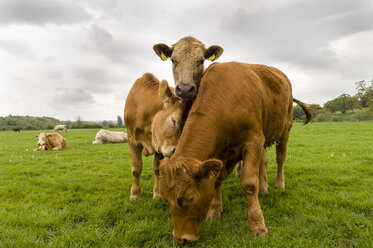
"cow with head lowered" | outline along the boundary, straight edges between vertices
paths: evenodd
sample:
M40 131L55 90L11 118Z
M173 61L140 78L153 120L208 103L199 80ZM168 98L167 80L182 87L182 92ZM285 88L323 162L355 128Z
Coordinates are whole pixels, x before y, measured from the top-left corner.
M154 45L153 49L158 56L163 60L166 60L171 57L174 80L176 86L175 91L176 96L188 100L195 98L200 81L204 72L204 61L207 60L213 61L220 57L224 50L220 46L214 45L207 48L202 42L191 36L188 36L181 39L170 47L167 45L162 43Z
M166 79L161 82L152 74L146 72L142 77L138 78L133 85L126 99L124 114L124 119L127 129L127 141L130 149L132 160L132 168L133 180L130 198L132 200L137 200L140 196L141 191L140 184L140 177L142 170L142 151L147 156L154 154L154 158L152 164L155 177L153 192L153 198L159 197L159 162L164 156L169 157L174 152L179 136L180 136L186 109L186 104L184 100L180 99L173 94L173 88L169 87Z
M259 183L259 168L266 155L265 148L276 143L276 159L278 167L276 179L276 185L280 188L284 188L284 178L283 169L287 151L287 144L290 130L292 126L293 103L291 84L285 74L273 67L260 65L230 62L228 63L214 63L206 71L201 80L196 98L193 103L175 151L172 157L161 162L160 169L160 192L162 199L169 205L173 218L174 227L173 235L178 242L184 243L193 242L199 239L201 224L204 219L219 218L223 210L222 205L221 186L222 182L230 173L239 160L243 160L240 182L248 203L248 210L249 230L252 235L266 235L268 232L258 199Z

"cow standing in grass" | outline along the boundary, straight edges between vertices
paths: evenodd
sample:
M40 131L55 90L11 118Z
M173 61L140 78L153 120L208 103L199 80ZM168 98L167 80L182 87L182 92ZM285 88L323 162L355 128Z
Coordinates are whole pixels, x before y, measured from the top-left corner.
M64 137L57 133L47 133L43 132L38 135L36 135L36 138L38 138L37 146L38 144L39 148L34 149L34 151L45 150L59 150L66 147L67 145L67 143Z
M159 197L159 162L164 156L168 157L173 153L180 135L182 126L186 115L187 103L177 97L173 93L173 88L168 87L168 83L164 79L161 83L153 74L147 73L136 80L129 93L126 100L124 114L124 121L127 127L128 141L132 159L132 168L133 180L130 198L132 200L137 200L140 196L141 189L140 186L140 177L142 170L142 151L147 156L154 154L154 158L152 164L155 176L153 192L153 198Z
M265 224L258 198L259 186L259 168L265 154L264 148L276 143L276 159L278 167L276 179L277 188L284 188L284 180L283 169L287 151L287 142L292 124L293 104L291 85L285 74L275 68L262 65L255 65L232 62L214 64L209 67L201 80L197 96L190 111L175 152L171 159L162 160L160 167L160 192L163 199L170 207L173 218L174 227L173 234L177 241L182 243L193 242L199 239L202 220L219 218L223 210L222 206L221 186L222 182L230 173L239 160L243 160L242 173L240 179L242 189L245 193L248 204L249 231L253 235L266 235L268 231Z
M186 100L193 100L197 93L199 84L204 72L204 60L214 61L220 57L224 50L220 46L214 45L207 48L205 46L202 42L195 38L190 36L188 36L181 39L170 47L167 45L162 43L154 45L153 49L158 56L164 61L171 57L173 74L175 85L175 93L177 96ZM260 193L267 193L268 189L267 179L266 175L267 161L266 151L264 151L262 165L264 166L260 166ZM306 105L297 99L293 99L293 101L298 103L302 107L306 114L307 118L306 123L311 119L310 109ZM276 180L275 187L278 188L284 188L284 179L280 179L283 177L283 172L280 171Z

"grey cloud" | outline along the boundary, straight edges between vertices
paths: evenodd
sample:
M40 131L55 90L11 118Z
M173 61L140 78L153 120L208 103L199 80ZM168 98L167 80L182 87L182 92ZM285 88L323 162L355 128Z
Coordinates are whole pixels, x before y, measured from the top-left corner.
M56 71L48 71L47 73L47 77L53 79L61 79L63 76L61 72L54 70Z
M70 24L90 20L91 16L83 7L76 4L72 1L68 1L56 0L52 1L48 0L2 0L0 3L0 23L6 24L17 23L23 23L40 25L44 25L49 23L60 24Z
M81 86L85 89L89 89L90 92L100 93L105 93L113 90L113 85L121 81L115 74L111 72L110 68L94 66L79 66L81 67L76 67L72 69L73 75L76 78L81 80L82 84Z
M53 101L54 105L66 105L70 106L79 105L84 105L91 104L95 103L93 96L84 90L80 88L58 88L56 91L56 95L54 96Z
M89 39L89 43L85 47L85 49L91 52L95 52L100 54L104 56L110 60L114 62L120 63L127 62L131 62L132 60L131 56L139 53L142 49L142 48L137 41L132 39L133 38L125 39L121 38L117 36L112 35L107 29L102 26L96 24L92 24L87 30Z
M31 60L36 59L36 56L35 55L28 46L28 45L21 43L17 41L11 40L13 41L7 40L0 40L0 48L7 52L24 58L31 59Z
M327 1L318 0L314 1L301 1L295 2L271 11L251 13L244 9L239 9L230 16L226 16L221 22L220 28L225 32L237 37L241 38L246 45L242 50L248 53L262 52L256 56L266 56L279 62L292 62L305 68L310 66L321 68L327 66L334 66L338 61L336 53L330 49L330 41L343 37L350 34L373 29L373 16L371 12L372 7L369 1Z

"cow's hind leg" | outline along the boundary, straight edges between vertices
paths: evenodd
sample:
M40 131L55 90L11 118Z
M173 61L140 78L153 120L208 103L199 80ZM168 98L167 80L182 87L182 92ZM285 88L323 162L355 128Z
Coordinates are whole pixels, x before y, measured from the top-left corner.
M286 161L287 149L287 144L289 136L289 131L286 129L283 134L279 140L280 141L276 143L276 155L277 169L277 173L275 183L275 188L282 189L286 188L285 187L284 167L285 159Z
M258 235L267 235L268 231L266 227L258 198L259 184L259 169L262 157L263 148L264 140L264 136L260 134L254 132L250 135L251 139L246 143L244 150L242 172L240 179L242 188L246 196L248 203L248 213L249 229L251 234L255 236Z
M131 190L130 200L137 200L140 196L141 191L140 184L140 177L142 170L142 156L141 154L142 150L142 146L136 145L131 142L127 143L129 144L132 160L132 167L133 181L132 185Z
M152 166L154 173L155 178L153 190L153 199L160 197L159 186L159 168L160 160L163 159L163 155L159 153L155 153L153 160Z

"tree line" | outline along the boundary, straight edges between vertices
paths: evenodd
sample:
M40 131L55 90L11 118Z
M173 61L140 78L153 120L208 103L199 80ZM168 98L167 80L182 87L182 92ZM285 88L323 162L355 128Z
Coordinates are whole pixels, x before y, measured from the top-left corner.
M311 104L310 106L313 118L313 121L360 121L373 120L373 79L369 82L363 80L355 83L357 92L355 95L343 94L334 99L326 102L322 107L317 104ZM22 130L40 130L53 129L56 124L65 124L69 128L110 128L125 127L122 117L118 115L116 121L109 121L105 120L100 122L83 121L81 117L77 116L76 121L64 121L50 117L16 116L11 115L4 117L0 117L0 130L12 130L18 128ZM293 110L293 120L304 120L305 118L304 112L300 106L296 105Z
M4 131L7 130L21 129L22 130L44 130L53 129L55 125L61 124L66 125L68 129L87 128L112 128L125 127L123 121L122 117L118 115L116 121L105 120L100 122L84 121L78 116L75 121L65 121L50 117L18 116L10 115L5 117L0 117L0 130Z
M348 94L343 94L331 100L324 103L323 107L317 104L311 104L310 106L312 114L313 121L362 121L373 120L373 79L369 82L363 80L355 83L357 92L356 94L352 96ZM293 112L293 119L298 120L302 120L306 118L301 107L295 105Z

